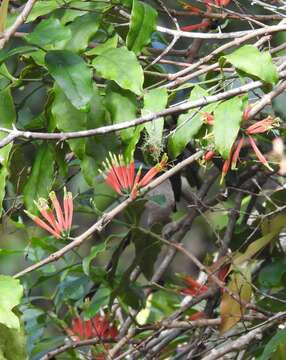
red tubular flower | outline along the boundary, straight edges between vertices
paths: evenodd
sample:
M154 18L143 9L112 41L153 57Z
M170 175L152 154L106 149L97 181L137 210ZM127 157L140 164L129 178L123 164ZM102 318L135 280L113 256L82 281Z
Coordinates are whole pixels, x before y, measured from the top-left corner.
M225 160L223 165L221 178L220 183L222 183L226 175L227 174L230 167L231 161L231 157L230 155L229 159Z
M207 161L211 160L215 155L215 152L211 150L209 152L208 150L204 156L204 160Z
M239 158L240 152L244 144L244 138L242 137L238 142L232 157L231 164L231 168L234 169L236 168L237 162Z
M183 280L187 286L186 288L182 289L182 293L185 294L193 296L197 296L202 294L206 292L208 289L208 287L207 286L202 284L195 280L190 276L186 276Z
M210 25L210 21L203 21L197 24L188 25L180 27L181 30L184 31L192 31L197 30L208 27Z
M244 121L247 121L249 118L250 111L252 110L252 105L250 104L248 105L247 105L244 111L243 116L244 117L242 117Z
M252 125L247 128L246 131L247 134L250 135L256 134L263 133L273 128L274 120L271 116L268 117L260 121L258 121Z
M101 317L100 315L96 315L92 320L93 326L93 333L98 337L102 339L111 338L111 339L115 339L118 335L118 331L116 327L115 326L111 326L110 323L108 316Z
M115 339L118 335L118 331L116 327L110 324L108 316L103 316L97 315L91 319L83 321L79 316L73 319L72 320L72 328L65 329L68 335L72 336L76 340L86 340L91 338L108 339Z
M189 320L191 321L195 321L201 319L206 318L206 315L204 311L196 311L196 312L189 316Z
M153 167L145 174L140 181L141 171L141 167L135 175L135 165L133 160L129 163L120 156L116 157L116 156L110 153L109 158L103 164L104 172L102 172L103 175L107 184L111 186L119 195L128 194L133 198L137 197L138 189L145 186L161 171L166 167L167 163L167 157L165 154L160 162Z
M53 207L53 209L50 208L46 199L41 198L35 203L42 216L46 221L46 222L39 218L39 217L32 214L27 211L24 212L39 226L53 235L54 237L59 238L68 236L72 225L73 209L73 203L72 194L64 189L64 198L63 203L64 211L63 211L57 198L55 193L53 191L49 194Z
M215 5L220 6L226 6L232 1L230 0L205 0L205 4L208 6L209 6L213 3L215 3Z
M271 171L273 171L273 170L266 159L260 151L255 142L255 141L252 136L249 136L250 145L251 145L257 157L261 163Z
M195 14L200 14L201 12L202 11L198 8L186 3L182 4L183 9L191 12Z
M203 121L209 125L213 125L214 123L214 116L207 112L206 111L203 115Z

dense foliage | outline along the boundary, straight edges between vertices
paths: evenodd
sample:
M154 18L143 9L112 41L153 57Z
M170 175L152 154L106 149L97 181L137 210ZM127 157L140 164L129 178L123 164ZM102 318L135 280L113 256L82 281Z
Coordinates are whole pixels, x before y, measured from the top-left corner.
M284 151L286 110L285 1L202 0L193 1L83 0L2 0L0 11L0 208L1 217L0 256L0 360L51 359L223 359L286 359L286 311L285 262L286 192L285 188L286 158Z

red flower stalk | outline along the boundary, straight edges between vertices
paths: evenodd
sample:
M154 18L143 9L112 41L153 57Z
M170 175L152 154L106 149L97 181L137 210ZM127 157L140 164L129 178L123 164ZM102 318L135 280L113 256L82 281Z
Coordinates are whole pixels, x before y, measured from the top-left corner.
M54 237L59 238L68 236L72 225L73 209L73 205L72 192L67 192L64 188L64 195L63 206L64 210L63 211L58 200L55 193L51 192L49 195L54 209L51 209L46 199L41 198L35 203L42 216L46 221L46 222L39 218L38 216L34 215L27 211L24 212L39 226L53 235Z
M165 154L160 162L154 166L145 174L140 181L141 171L140 167L135 175L135 165L133 159L129 164L124 160L122 156L117 157L110 153L110 159L107 159L103 164L104 170L103 175L107 184L111 186L119 195L128 194L133 198L137 197L138 189L146 185L160 172L166 167L167 161L167 157Z
M256 134L263 133L273 128L274 123L274 119L273 118L269 116L269 117L255 123L247 128L246 131L247 134L250 135Z
M86 340L91 338L108 339L115 339L118 335L118 331L116 327L110 324L108 316L103 316L97 315L91 319L83 321L79 316L73 319L72 320L72 328L65 329L68 335L72 336L76 340Z
M183 280L187 286L186 288L182 289L182 293L185 294L193 296L197 296L202 294L206 292L208 289L208 287L207 286L202 284L195 280L190 276L186 276Z

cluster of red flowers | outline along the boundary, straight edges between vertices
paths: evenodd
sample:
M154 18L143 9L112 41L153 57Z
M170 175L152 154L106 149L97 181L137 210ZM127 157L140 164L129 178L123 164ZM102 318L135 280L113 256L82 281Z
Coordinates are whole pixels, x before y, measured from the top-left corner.
M191 31L198 30L203 28L207 28L211 23L211 21L209 20L205 20L197 24L182 26L181 29L183 31ZM230 0L204 0L206 7L208 13L211 9L211 7L214 3L217 6L226 6L232 1ZM195 14L202 15L203 15L203 13L200 9L189 4L183 4L183 8L188 11Z
M194 279L190 276L187 276L183 278L183 279L186 285L187 286L180 291L185 295L198 296L204 293L208 290L208 286L202 284Z
M52 205L52 209L49 205L47 199L41 198L35 203L39 211L46 222L39 217L30 213L31 212L25 211L25 212L36 224L57 238L65 237L69 236L70 230L72 225L73 211L73 198L71 192L67 192L65 188L64 189L63 210L54 191L49 194Z
M113 325L111 325L108 316L103 316L97 315L91 319L87 320L83 320L78 316L72 320L72 327L66 329L67 334L76 340L84 340L92 338L107 339L114 339L118 336L118 332L117 328Z
M231 151L228 159L224 161L222 172L222 179L224 178L230 168L235 169L237 165L239 158L241 150L247 143L251 146L255 154L260 162L271 171L273 171L267 160L264 156L259 149L253 136L253 135L258 134L262 134L272 129L275 125L275 119L269 116L262 120L258 121L253 124L249 126L244 130L245 137L243 133L234 144ZM214 121L214 117L208 113L203 114L204 121L209 125L213 125ZM211 160L214 156L215 152L211 150L206 153L204 159L207 161ZM252 107L248 107L245 112L243 118L244 122L248 120L248 114L251 108Z
M104 171L102 173L105 179L106 183L112 187L119 195L129 194L134 199L137 195L139 189L145 186L160 172L166 167L167 163L167 157L168 156L164 155L161 161L150 169L141 179L141 172L142 168L140 167L136 174L134 160L126 161L122 155L117 156L113 154L110 154L108 159L103 163L103 167Z

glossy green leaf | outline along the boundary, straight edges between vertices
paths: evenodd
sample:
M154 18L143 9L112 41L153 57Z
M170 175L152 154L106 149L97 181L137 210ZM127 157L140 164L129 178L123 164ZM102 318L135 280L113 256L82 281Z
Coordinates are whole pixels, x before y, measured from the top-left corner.
M93 60L92 64L95 68L97 73L101 76L106 79L115 81L121 88L131 91L138 95L142 94L144 77L143 70L134 53L130 51L124 47L120 47L122 48L109 49L104 52Z
M133 3L128 35L127 36L127 47L131 50L136 54L139 54L144 47L151 41L151 36L156 28L157 12L149 5L143 2L137 0L133 0Z
M136 151L136 146L140 138L141 133L144 128L144 124L137 126L134 131L132 136L129 140L126 148L124 152L124 155L126 159L132 159L134 155L135 149Z
M58 87L55 90L55 97L52 105L51 112L57 127L62 131L77 131L86 130L104 125L105 123L106 110L103 103L102 98L99 94L96 88L94 88L91 103L91 108L88 114L76 109L67 98L63 92ZM111 133L112 134L107 134L103 137L92 137L73 139L67 141L71 149L80 161L80 166L85 180L89 185L94 186L96 181L96 177L98 173L98 168L102 165L102 161L106 158L108 151L115 151L117 144L116 135Z
M81 111L75 108L68 99L65 95L64 92L57 88L56 88L55 92L55 96L52 107L51 111L56 123L58 129L65 132L70 131L76 131L85 130L87 127L87 113ZM71 148L77 157L81 158L85 155L85 150L86 138L80 138L78 139L73 139L68 141Z
M51 75L56 81L59 86L64 92L68 99L70 100L74 107L80 110L87 111L90 109L90 101L93 93L92 82L92 72L81 57L67 50L56 50L48 52L45 58L46 64Z
M283 345L285 348L286 344L286 329L278 329L276 333L270 340L266 345L262 354L258 359L259 360L265 360L274 359L273 356L273 355L276 351L279 345Z
M211 111L215 105L212 104L211 107L206 107L199 112L198 108L190 110L186 114L182 114L179 116L176 129L170 137L168 143L168 150L172 158L176 158L185 148L187 144L191 141L198 132L203 124L202 113L206 111ZM200 87L201 86L196 86L192 91L189 100L193 101L208 95L207 91Z
M53 180L54 160L54 150L50 145L43 143L37 150L35 159L33 165L31 174L25 186L23 191L24 195L24 202L27 209L32 212L36 211L34 201L37 201L39 197L47 198L48 194L51 189Z
M89 13L75 19L69 27L73 36L66 46L67 49L76 52L82 51L86 49L90 40L96 33L98 29L99 25L99 21L100 19L98 14L93 13Z
M285 259L281 259L274 262L263 267L259 274L258 280L261 285L262 286L266 288L271 288L275 287L284 286L284 284L283 279L286 272L286 261Z
M19 55L28 54L30 53L38 50L39 49L33 46L19 46L10 50L5 49L1 49L0 52L0 64L2 63L11 57L15 55Z
M36 1L33 7L31 12L28 17L27 22L31 22L38 18L39 17L50 13L66 3L66 4L70 2L70 0L43 0L39 1Z
M142 111L142 115L147 115L156 112L158 112L166 108L167 103L168 99L168 94L166 88L158 89L151 90L144 95L144 107ZM145 128L148 135L148 141L153 145L161 149L163 137L164 122L164 118L159 118L151 122L145 123Z
M21 285L19 280L12 278L14 277L4 275L0 275L0 324L4 325L11 329L15 329L20 330L20 323L18 317L14 314L13 310L20 302L23 295L23 288Z
M16 113L13 101L11 94L10 88L6 88L0 92L0 127L6 128L10 129L16 120ZM7 176L9 175L9 171L8 167L9 159L10 152L12 148L12 143L11 143L0 149L0 162L1 166L0 171L0 216L3 210L2 205L5 194L5 189ZM0 139L2 139L8 135L5 133L0 133Z
M34 29L30 34L25 36L25 39L29 42L36 45L41 46L39 47L53 46L53 48L61 48L71 39L72 35L72 31L68 28L63 26L57 18L49 18L49 19L41 21Z
M109 112L112 123L119 123L125 121L131 120L136 118L137 109L137 105L136 96L132 92L120 89L118 86L109 86L107 90L107 94L105 98L105 104L106 108ZM133 128L128 128L120 132L122 140L128 143L134 132Z
M215 108L214 115L214 123L213 130L216 150L219 152L224 159L228 158L233 145L237 137L240 127L240 123L242 118L243 112L243 103L241 97L236 97L225 101L221 103Z
M101 307L108 304L108 302L111 292L111 290L101 285L91 300L89 306L85 312L85 315L87 318L91 318L97 314Z
M91 262L96 258L98 254L105 251L106 249L106 243L104 242L91 247L90 254L84 258L82 264L83 270L86 275L89 275L90 267Z
M152 233L144 232L143 229L137 229L132 232L134 237L134 241L136 253L136 259L139 266L142 272L147 279L151 279L153 273L154 267L155 262L160 252L162 243L152 235Z
M90 56L96 55L100 55L109 49L116 48L118 44L118 41L119 37L116 33L114 36L103 43L101 44L96 45L94 48L85 52L85 55Z
M28 360L26 348L26 340L24 332L24 326L21 326L20 329L10 329L0 324L0 360Z
M255 46L251 45L244 45L232 53L224 56L220 58L220 63L222 66L225 61L232 64L235 68L240 70L249 75L257 78L266 83L274 85L278 82L279 78L278 72L276 66L273 64L271 56L268 52L260 52Z

